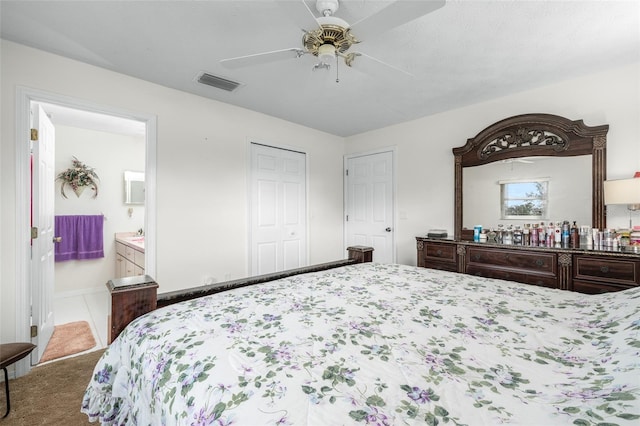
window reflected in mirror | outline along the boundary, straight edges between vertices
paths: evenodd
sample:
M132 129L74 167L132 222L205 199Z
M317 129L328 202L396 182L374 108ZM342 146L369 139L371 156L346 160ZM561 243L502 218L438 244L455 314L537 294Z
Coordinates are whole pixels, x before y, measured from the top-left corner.
M499 181L501 196L501 219L530 219L534 220L547 219L548 193L548 179L531 180Z

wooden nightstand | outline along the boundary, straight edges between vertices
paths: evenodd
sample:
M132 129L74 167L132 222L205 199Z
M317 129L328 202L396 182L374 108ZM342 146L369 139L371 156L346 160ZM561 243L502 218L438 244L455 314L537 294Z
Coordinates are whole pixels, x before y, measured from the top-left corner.
M136 318L157 308L157 291L158 285L152 278L147 275L138 276L126 277L109 280L106 285L111 295L108 323L108 343L110 344L122 331L128 324Z

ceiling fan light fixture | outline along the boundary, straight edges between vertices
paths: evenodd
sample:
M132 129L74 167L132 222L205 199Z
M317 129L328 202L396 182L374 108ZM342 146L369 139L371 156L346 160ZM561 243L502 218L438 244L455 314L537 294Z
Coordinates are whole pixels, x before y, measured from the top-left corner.
M336 49L334 45L330 44L322 44L318 49L318 56L319 60L323 63L328 64L335 58L336 54Z
M306 32L303 37L303 44L307 52L320 58L321 62L327 63L327 60L335 58L336 55L341 56L354 44L359 42L350 32L348 24L342 19L331 16L326 16L316 19L320 25L318 29Z

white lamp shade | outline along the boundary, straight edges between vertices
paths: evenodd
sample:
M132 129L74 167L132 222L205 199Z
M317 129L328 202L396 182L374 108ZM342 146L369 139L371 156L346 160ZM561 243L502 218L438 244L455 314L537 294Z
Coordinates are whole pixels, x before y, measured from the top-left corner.
M318 57L322 63L329 64L335 59L335 55L336 49L334 45L325 43L318 48Z
M625 204L629 205L634 204L640 204L640 178L632 178L630 179L612 180L604 182L604 201L606 205L617 204Z

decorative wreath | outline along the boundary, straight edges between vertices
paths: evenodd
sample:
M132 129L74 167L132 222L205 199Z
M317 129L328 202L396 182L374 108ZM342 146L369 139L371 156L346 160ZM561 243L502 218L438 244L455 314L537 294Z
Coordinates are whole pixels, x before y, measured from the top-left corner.
M65 193L64 189L66 185L70 185L78 198L84 190L88 187L95 191L93 198L96 198L98 194L98 187L97 182L99 178L93 168L89 167L80 161L74 156L72 162L72 167L71 167L57 175L57 180L61 181L61 194L64 198L68 198Z

